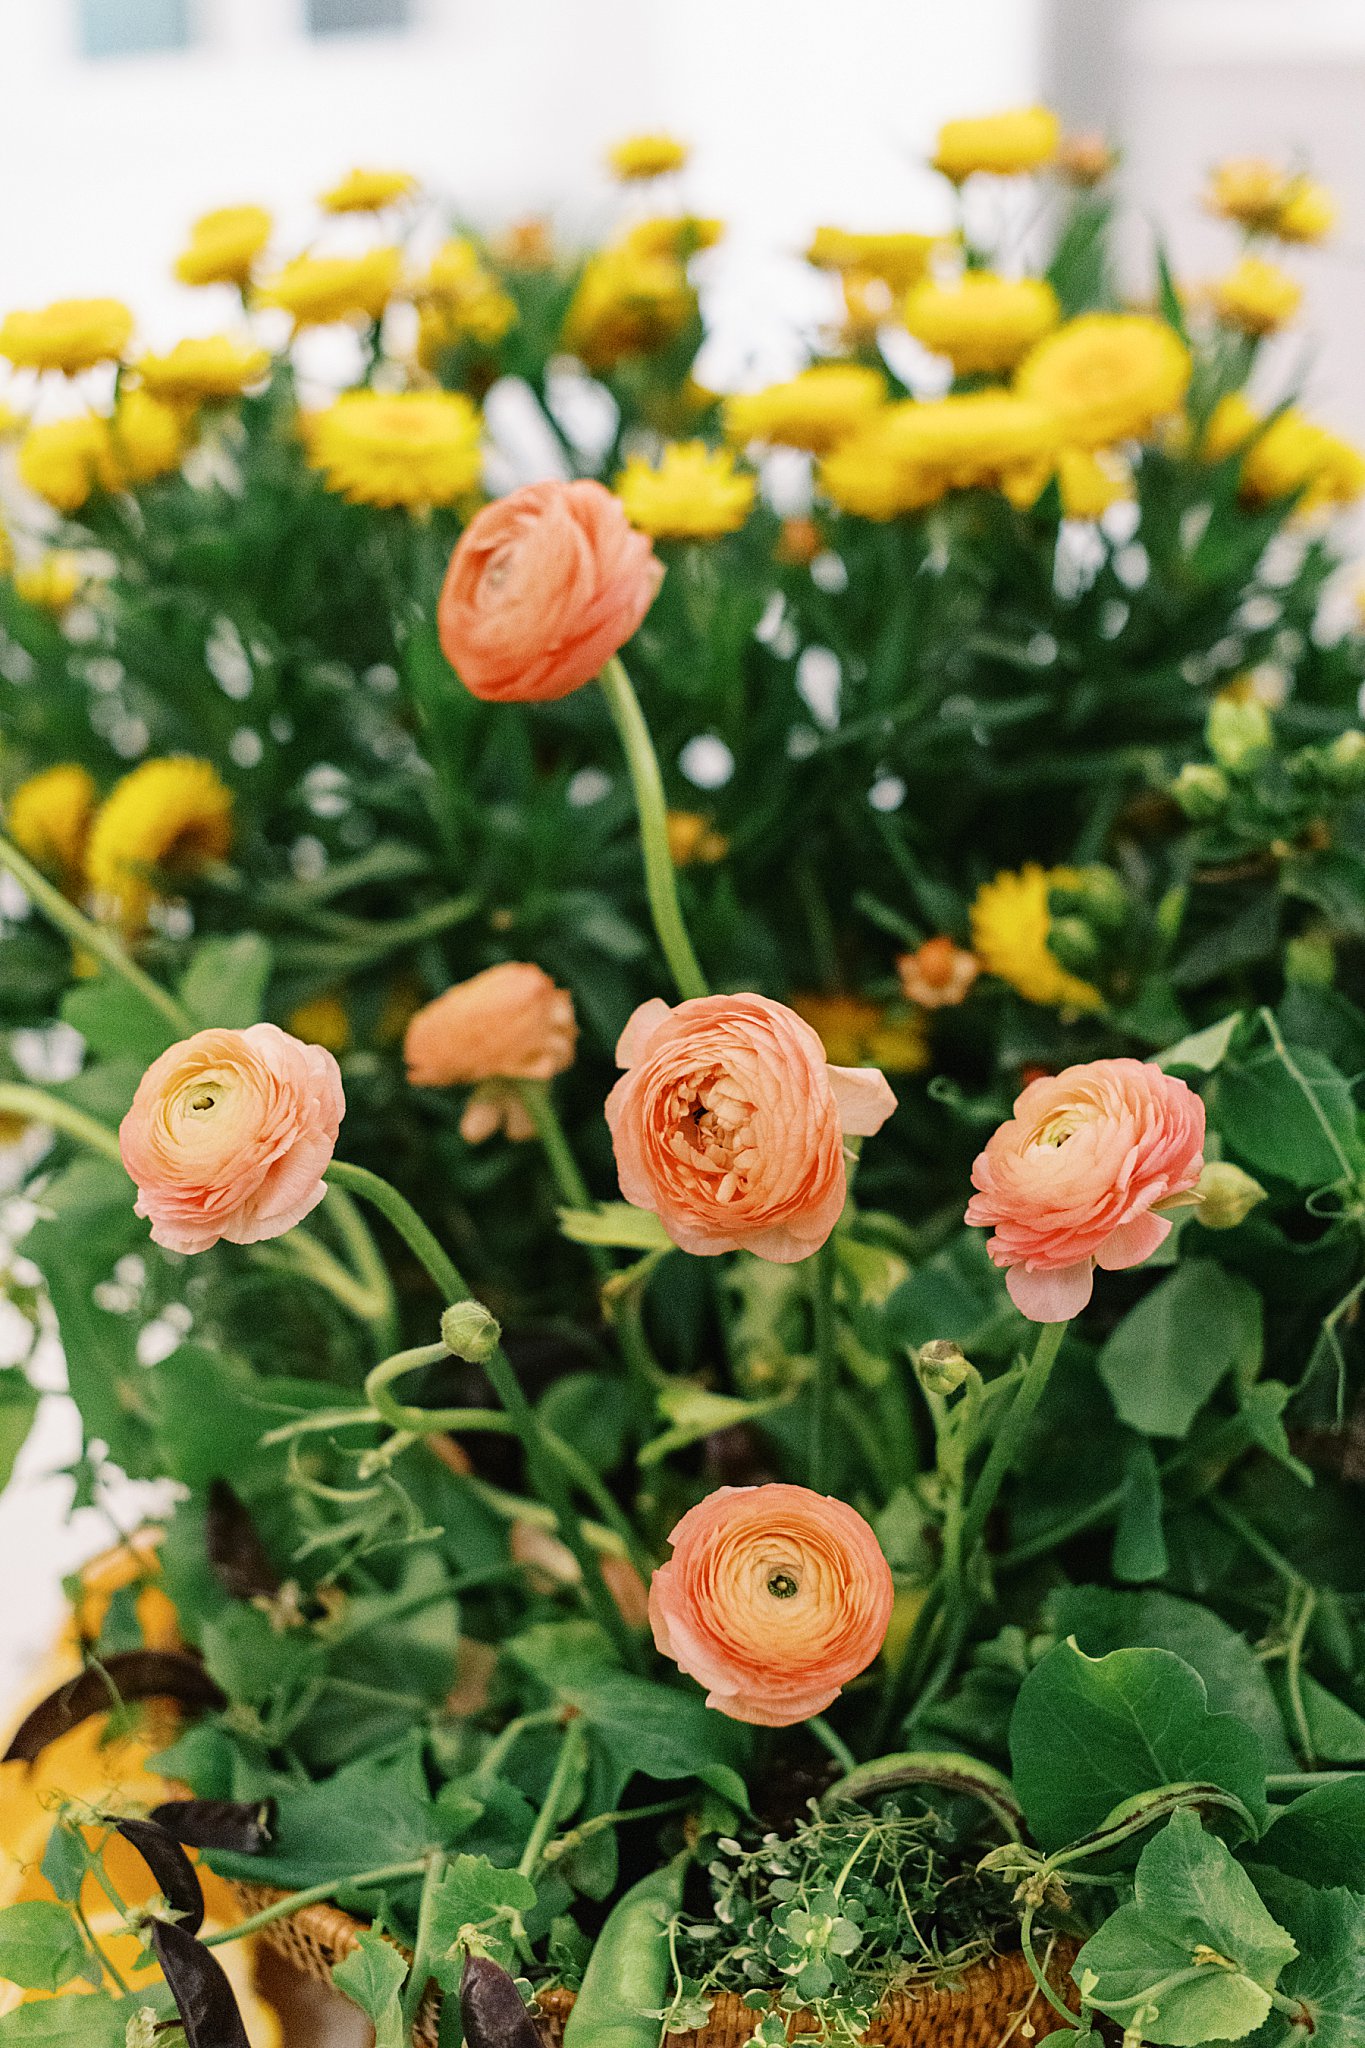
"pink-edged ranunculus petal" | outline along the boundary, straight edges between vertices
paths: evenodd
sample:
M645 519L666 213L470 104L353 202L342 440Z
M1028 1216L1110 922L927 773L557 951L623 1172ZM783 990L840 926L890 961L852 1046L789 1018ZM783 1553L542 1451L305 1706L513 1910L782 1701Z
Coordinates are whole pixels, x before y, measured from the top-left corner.
M1030 1320L1041 1323L1068 1321L1088 1305L1093 1291L1093 1261L1086 1260L1071 1266L1049 1270L1031 1270L1021 1266L1010 1267L1006 1276L1007 1290L1016 1307Z
M1149 1212L1117 1227L1095 1251L1095 1264L1106 1272L1124 1270L1141 1263L1155 1252L1170 1234L1172 1227L1170 1219Z

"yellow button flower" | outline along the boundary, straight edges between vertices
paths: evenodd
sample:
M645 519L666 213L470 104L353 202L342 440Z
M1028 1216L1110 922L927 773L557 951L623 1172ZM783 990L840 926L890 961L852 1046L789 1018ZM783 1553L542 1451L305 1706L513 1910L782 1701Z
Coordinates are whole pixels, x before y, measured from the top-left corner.
M649 257L668 257L681 261L718 243L724 234L724 223L720 219L686 214L649 216L629 226L620 237L620 245L638 255Z
M612 173L619 181L628 182L647 180L682 169L690 154L688 145L667 133L655 132L637 134L624 138L608 151L607 162Z
M912 1011L892 1020L885 1006L850 993L812 994L793 996L790 1006L817 1032L829 1062L835 1066L874 1065L888 1072L909 1073L923 1070L931 1061L923 1020Z
M9 802L6 821L10 838L33 863L69 891L76 889L82 875L86 845L97 801L96 787L85 767L66 762L40 772L18 785Z
M873 232L851 231L832 226L818 227L806 253L806 260L815 267L878 280L895 292L906 291L923 277L940 238L917 232Z
M117 360L125 349L133 331L133 315L127 306L113 298L59 300L40 310L11 312L0 324L0 351L15 367L73 375L104 362Z
M306 1043L319 1045L337 1057L346 1052L351 1044L352 1034L350 1019L343 1001L336 994L321 994L295 1007L286 1021L288 1032Z
M185 429L182 415L172 406L138 388L123 392L109 427L110 444L119 481L125 487L145 483L177 469L185 453Z
M307 460L323 475L328 487L353 503L412 509L449 505L470 494L478 484L481 467L481 420L476 407L464 394L445 392L385 393L365 390L348 392L309 420L306 431Z
M1337 214L1336 204L1330 191L1322 184L1307 178L1300 178L1295 181L1275 220L1274 233L1284 242L1314 244L1326 239L1335 225Z
M193 404L203 401L224 401L240 395L246 387L260 382L268 374L271 359L266 349L224 334L206 337L181 339L168 353L143 355L135 364L143 388L153 397L174 404Z
M565 320L562 345L592 370L609 370L627 358L652 355L676 339L696 316L696 296L682 264L672 257L646 256L622 243L594 253L584 267Z
M397 247L382 246L358 255L297 256L257 289L256 304L281 309L291 315L297 328L325 325L356 317L377 321L400 282L401 253Z
M1043 107L1035 106L989 116L951 120L940 129L932 165L956 184L979 172L1001 175L1016 175L1036 170L1053 161L1060 141L1060 125L1055 114Z
M1234 221L1250 229L1268 231L1273 229L1289 193L1291 182L1282 167L1265 158L1238 158L1225 160L1214 166L1203 200L1206 210L1218 217Z
M1353 503L1365 493L1365 456L1349 442L1290 407L1275 418L1248 446L1241 470L1241 496L1250 503L1269 503L1297 493L1299 511L1308 512Z
M147 760L122 779L100 806L91 829L86 857L86 877L97 903L132 933L142 930L163 881L187 877L209 863L225 859L232 844L232 796L210 763L185 756Z
M1179 410L1193 369L1189 351L1179 335L1162 320L1143 314L1088 313L1066 323L1036 346L1019 367L1016 391L1048 408L1059 419L1066 443L1082 447L1103 447L1147 433L1157 421Z
M425 368L436 370L444 353L466 340L491 348L515 325L518 316L516 304L483 262L476 245L466 237L454 237L438 248L415 294L419 310L418 357Z
M1007 280L985 272L968 272L950 283L927 279L912 288L905 301L904 322L910 333L932 351L949 358L958 376L1008 371L1061 321L1061 309L1054 290L1044 279Z
M418 180L410 173L389 170L354 168L335 185L319 195L318 202L323 211L333 214L377 212L412 196L418 190Z
M878 369L850 363L823 363L810 367L793 378L752 393L732 396L724 402L724 423L727 436L736 442L763 441L800 448L815 453L824 453L878 411L886 397L887 381Z
M1056 422L1045 409L1006 390L994 388L927 401L906 401L886 407L824 460L819 471L820 488L841 508L868 519L887 520L934 503L951 491L975 488L1009 488L1021 477L1026 481L1025 503L1037 497L1050 471L1058 441Z
M725 859L729 850L729 842L723 834L717 832L704 814L690 811L669 810L666 817L666 826L669 855L675 867L716 864Z
M23 600L38 609L60 616L74 603L86 579L79 558L71 553L53 550L46 553L35 562L16 568L13 579L15 589Z
M28 489L68 516L78 513L94 492L119 489L119 474L114 455L108 421L93 415L79 415L31 427L21 443L18 454L19 478Z
M1066 448L1058 455L1056 471L1064 516L1077 521L1096 521L1114 504L1134 495L1131 473L1112 451Z
M734 455L726 449L710 449L701 441L669 444L656 466L639 457L632 458L614 485L632 525L656 538L700 540L732 532L741 527L752 509L757 489L756 478L737 470Z
M979 889L970 911L972 948L983 970L1008 983L1027 1000L1046 1007L1091 1011L1104 1007L1099 990L1063 968L1049 949L1049 892L1055 888L1075 886L1082 878L1081 871L1068 867L1045 868L1030 862L1020 872L1002 872Z
M269 211L257 205L242 205L211 210L193 223L187 245L175 261L174 274L181 282L195 287L223 283L244 287L250 279L254 264L266 246L274 225Z
M1297 313L1304 293L1296 280L1277 265L1257 255L1247 254L1212 287L1212 301L1219 318L1250 336L1264 336L1286 325Z

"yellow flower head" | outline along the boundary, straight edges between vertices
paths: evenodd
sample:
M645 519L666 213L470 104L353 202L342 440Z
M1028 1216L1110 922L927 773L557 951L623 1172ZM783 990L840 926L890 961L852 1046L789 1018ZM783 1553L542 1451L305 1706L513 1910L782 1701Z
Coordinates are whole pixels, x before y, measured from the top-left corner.
M1326 239L1335 225L1337 214L1336 204L1330 191L1320 183L1304 177L1295 181L1276 218L1273 232L1284 242L1314 244Z
M143 355L135 364L143 387L152 397L174 404L194 404L204 401L225 401L240 395L246 387L260 382L268 374L271 358L266 350L226 334L207 337L182 339L165 355Z
M152 480L177 469L185 453L185 425L180 411L140 388L124 391L109 426L110 444L120 483L126 488Z
M904 321L911 334L933 352L949 358L957 375L1000 373L1014 368L1027 351L1058 325L1062 311L1052 287L1042 279L1007 280L985 272L967 272L950 283L926 279L911 289L905 302Z
M394 246L381 246L357 255L297 256L257 289L256 304L279 308L291 315L297 328L330 324L351 318L378 320L398 286L402 253Z
M855 994L802 994L792 997L791 1006L816 1032L832 1065L841 1066L875 1065L886 1071L904 1073L922 1071L931 1061L922 1018L911 1012L894 1021L889 1018L885 1007Z
M1154 317L1141 314L1088 313L1070 321L1039 343L1022 363L1015 379L1018 392L1048 408L1059 419L1066 443L1082 447L1103 447L1144 434L1161 418L1178 411L1193 368L1188 348L1171 326Z
M806 254L806 260L815 267L883 282L892 292L903 292L923 278L939 238L916 232L857 232L831 226L818 227Z
M1244 448L1260 424L1260 416L1242 391L1235 391L1226 394L1218 401L1209 417L1196 450L1202 460L1212 463L1221 462ZM1188 439L1188 422L1185 432L1177 438L1182 450Z
M1098 989L1064 969L1049 950L1049 891L1074 886L1082 880L1081 871L1069 867L1045 868L1030 862L1019 872L1002 872L979 889L970 911L972 947L983 969L1008 983L1029 1001L1048 1007L1095 1010L1104 1006Z
M1278 415L1247 447L1241 470L1241 496L1250 503L1265 504L1297 494L1297 511L1308 512L1355 502L1365 493L1365 455L1342 438L1291 407ZM1216 430L1229 433L1250 415L1254 432L1255 416L1248 405L1243 413L1225 415L1225 424L1220 427L1217 409L1203 447L1206 455Z
M86 857L86 879L98 903L108 908L128 931L140 931L159 892L159 877L187 878L208 863L226 858L232 844L232 796L210 763L185 756L147 760L123 778L100 806L91 829Z
M484 264L474 243L463 236L447 240L435 253L426 276L417 289L419 312L418 358L427 369L436 370L445 352L467 339L482 347L493 347L517 321L517 305Z
M825 459L818 474L822 490L843 509L868 519L887 520L935 503L952 490L1011 487L1021 475L1028 481L1027 502L1038 496L1057 446L1057 425L1042 407L997 388L926 401L906 401L885 407Z
M1292 320L1302 302L1303 292L1299 283L1276 264L1256 255L1247 254L1212 287L1212 302L1220 319L1250 336L1261 336L1274 332Z
M184 284L195 286L225 283L243 287L249 281L254 264L266 246L274 225L269 211L257 205L242 205L209 211L194 222L187 245L175 261L174 274Z
M755 477L738 471L733 453L725 449L710 449L701 441L668 444L657 466L633 456L613 486L632 524L652 537L696 540L716 537L739 529L752 510L757 488Z
M80 415L31 427L19 446L18 475L28 489L68 516L79 511L94 492L119 489L119 476L113 450L108 420L92 415Z
M36 562L16 569L13 578L15 590L26 603L59 617L75 602L86 580L80 559L71 553L53 550L46 553Z
M42 371L56 370L72 375L104 362L120 358L133 332L133 315L126 305L112 298L58 300L42 310L11 312L0 324L0 353L17 367Z
M667 257L684 262L693 255L717 245L724 233L724 222L719 219L686 214L651 216L632 224L620 236L618 245L638 255L648 257Z
M682 264L672 257L642 255L623 243L597 251L585 264L565 320L562 345L592 370L608 370L627 358L655 354L681 334L696 313L696 296Z
M728 857L729 843L724 835L716 831L707 817L699 812L670 810L667 814L666 825L669 854L675 867L716 864Z
M293 1035L306 1043L319 1045L338 1056L347 1051L352 1041L351 1021L343 1001L335 994L321 994L295 1007L286 1020L287 1028Z
M413 509L451 505L476 489L481 471L480 416L474 404L464 394L432 391L396 393L361 390L346 393L309 421L306 436L308 462L323 474L328 487L354 503Z
M67 890L75 889L82 875L86 844L96 804L96 786L85 768L76 764L60 764L30 777L15 790L8 804L7 827L12 840L30 860Z
M794 377L751 394L734 395L724 402L724 425L728 437L735 442L764 441L824 453L878 411L886 399L886 379L878 369L855 364L825 363L814 365Z
M1018 175L1039 169L1054 159L1060 142L1060 125L1055 114L1040 105L990 116L951 120L940 129L932 165L956 184L977 172L999 175Z
M690 152L687 144L665 133L642 133L625 138L608 150L607 163L613 175L623 183L652 179L681 169L687 161Z
M323 210L332 214L377 212L412 196L418 190L418 180L410 174L400 171L354 168L335 185L319 195L318 203Z
M1291 180L1280 166L1264 158L1227 159L1215 166L1204 195L1205 209L1218 217L1231 220L1253 230L1272 231L1291 188Z
M1058 454L1056 471L1063 512L1067 518L1080 521L1096 521L1114 504L1134 496L1132 476L1123 463L1111 451L1065 448Z

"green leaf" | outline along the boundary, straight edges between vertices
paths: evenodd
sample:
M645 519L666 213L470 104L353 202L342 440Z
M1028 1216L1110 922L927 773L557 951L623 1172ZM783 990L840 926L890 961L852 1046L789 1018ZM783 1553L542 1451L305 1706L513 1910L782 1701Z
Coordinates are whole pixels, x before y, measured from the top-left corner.
M37 1900L15 1904L0 1912L0 1977L27 1989L55 1992L72 1979L85 1974L91 1963L78 1924L66 1906L50 1901Z
M457 1994L462 1963L463 1929L478 1928L504 1967L513 1967L512 1921L533 1912L537 1898L535 1884L515 1870L499 1869L487 1857L462 1854L452 1859L435 1887L431 1925L431 1952L434 1974L445 1992Z
M1365 1720L1348 1705L1325 1687L1308 1672L1300 1675L1300 1688L1313 1751L1319 1761L1326 1764L1365 1764Z
M1131 1309L1104 1344L1097 1366L1122 1421L1145 1436L1182 1438L1225 1374L1234 1367L1249 1380L1259 1368L1262 1337L1260 1297L1250 1283L1210 1260L1190 1259L1182 1262Z
M757 1419L784 1405L789 1397L785 1394L757 1400L747 1400L714 1392L690 1382L672 1382L659 1390L658 1407L671 1425L639 1449L638 1462L646 1467L661 1462L665 1457L719 1431Z
M252 1788L251 1797L273 1795L278 1809L270 1854L247 1857L221 1851L210 1852L209 1860L220 1873L285 1888L305 1888L320 1882L339 1882L348 1873L378 1865L418 1860L442 1839L440 1822L428 1792L423 1736L415 1730L403 1747L387 1757L367 1757L345 1766L320 1783L297 1783L284 1777Z
M99 1060L134 1059L146 1067L175 1040L175 1027L133 986L112 974L103 973L96 978L79 983L65 993L60 1006L61 1019L82 1035L90 1052Z
M1265 1814L1265 1756L1255 1731L1234 1715L1209 1713L1205 1684L1196 1671L1169 1650L1123 1649L1092 1660L1070 1642L1058 1645L1040 1660L1021 1686L1008 1733L1015 1787L1034 1834L1045 1850L1055 1850L1097 1828L1115 1806L1141 1792L1174 1783L1209 1782L1233 1794L1256 1816Z
M707 1708L700 1697L607 1667L571 1667L559 1674L547 1673L557 1695L580 1711L602 1745L623 1769L663 1780L699 1779L729 1801L747 1811L747 1793L740 1772L750 1749L741 1725Z
M625 1203L605 1203L592 1210L561 1208L558 1213L561 1233L573 1242L642 1252L673 1249L673 1243L656 1214Z
M39 1404L39 1394L20 1367L0 1369L0 1490L7 1486L12 1475L15 1463L28 1437Z
M538 1414L546 1426L567 1442L573 1444L596 1471L608 1472L619 1463L624 1449L629 1407L622 1379L605 1373L576 1372L563 1374L549 1385L538 1404Z
M1244 1014L1238 1010L1210 1026L1188 1035L1156 1056L1155 1064L1167 1071L1185 1068L1207 1073L1212 1072L1223 1062Z
M391 1943L369 1929L357 1929L355 1947L332 1971L332 1980L336 1987L368 2016L375 2026L375 2048L404 2048L404 2031L399 1994L409 1971L404 1958Z
M1356 1112L1350 1084L1330 1059L1310 1047L1298 1046L1288 1049L1300 1082L1272 1046L1249 1061L1224 1064L1216 1083L1213 1121L1227 1144L1250 1168L1308 1190L1334 1184L1345 1176L1341 1152L1350 1160L1355 1152Z
M6 2048L16 2044L45 2044L45 2048L125 2048L127 2021L137 2013L139 2000L114 2000L105 1992L93 1992L86 1995L41 2001L24 2005L0 2019L0 2043Z
M1111 1562L1115 1577L1129 1583L1142 1583L1165 1577L1169 1561L1163 1526L1163 1498L1158 1466L1151 1445L1144 1437L1130 1438L1125 1448L1123 1480L1124 1492L1117 1519Z
M1248 2048L1297 2048L1308 2039L1314 2048L1358 2048L1365 2039L1365 1897L1345 1888L1317 1888L1278 1874L1258 1873L1256 1882L1266 1904L1297 1943L1299 1954L1285 1969L1278 1988L1283 1996L1302 2002L1306 2026L1297 2025L1291 2015L1275 2010Z
M1345 1886L1365 1893L1365 1773L1344 1776L1339 1782L1312 1788L1275 1815L1256 1849L1257 1861L1269 1864L1287 1876L1330 1887Z
M212 937L200 943L178 990L182 1002L198 1026L243 1029L261 1021L264 1011L264 998L273 963L270 945L259 933L247 931L228 937Z
M1145 2041L1174 2048L1240 2039L1263 2022L1272 2009L1271 1994L1283 1969L1299 1953L1294 1939L1271 1917L1249 1877L1219 1839L1204 1832L1197 1817L1187 1809L1177 1813L1143 1851L1136 1868L1133 1901L1120 1906L1083 1948L1071 1973L1087 1999Z

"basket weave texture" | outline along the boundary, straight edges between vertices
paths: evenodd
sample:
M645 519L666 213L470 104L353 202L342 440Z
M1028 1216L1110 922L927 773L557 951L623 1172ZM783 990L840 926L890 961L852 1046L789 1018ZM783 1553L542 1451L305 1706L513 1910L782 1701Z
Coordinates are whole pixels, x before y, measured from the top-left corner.
M879 2048L998 2048L1017 2039L1021 2048L1063 2026L1060 2017L1038 1991L1024 1956L1015 1952L971 1966L949 1987L891 1994L865 2040ZM316 1905L271 1923L261 1934L291 1965L318 1981L329 1981L332 1965L352 1951L361 1927L352 1917L332 1906ZM669 2048L740 2048L752 2038L761 2017L733 1994L723 1994L713 2006L708 2024L701 2030L668 2037ZM547 2048L561 2048L564 2026L574 2001L571 1992L550 1992L542 1997L538 2025ZM1074 1943L1057 1941L1048 1966L1049 1981L1068 2004L1077 1998L1067 1973L1079 1950ZM434 1993L424 2002L413 2037L419 2048L438 2048L439 2002ZM235 1884L244 1914L254 1914L288 1895L268 1888ZM792 2040L814 2030L814 2023L798 2013L789 2026Z

